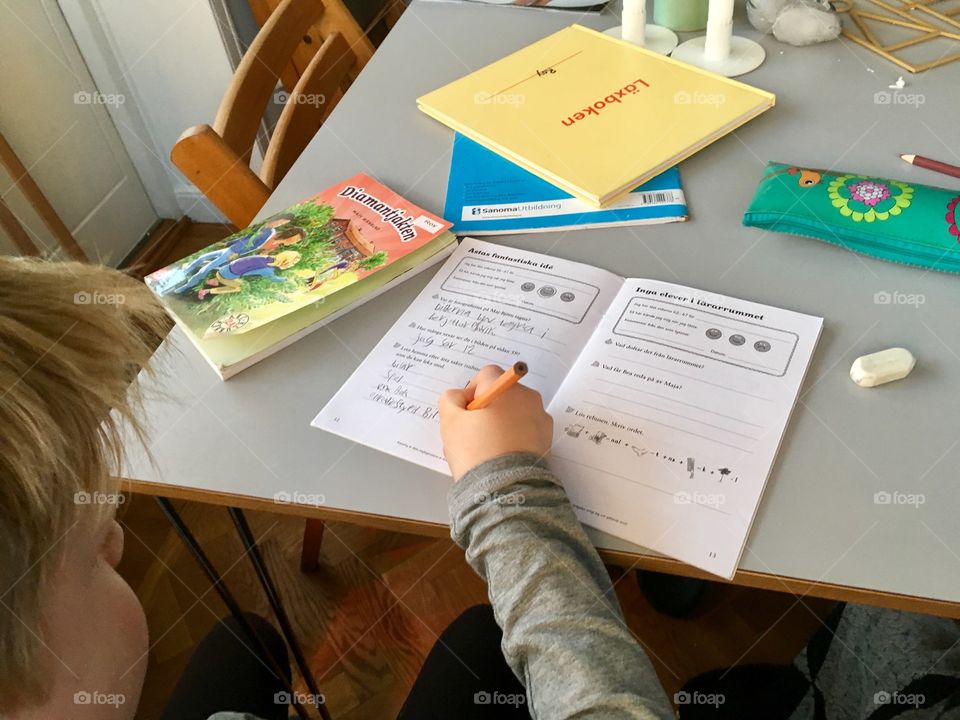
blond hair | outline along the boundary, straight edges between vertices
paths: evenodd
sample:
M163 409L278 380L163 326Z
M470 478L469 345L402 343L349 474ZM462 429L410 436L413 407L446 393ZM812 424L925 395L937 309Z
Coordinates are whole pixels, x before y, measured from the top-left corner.
M1 715L21 706L42 702L45 697L42 642L44 631L40 610L44 590L62 555L58 544L89 507L77 504L78 493L106 492L113 487L111 472L120 458L119 426L122 421L142 436L134 411L136 398L127 391L139 368L145 366L170 323L145 285L120 272L102 266L0 257L0 520L0 711Z
M274 264L282 269L286 269L293 266L300 261L301 257L299 252L292 250L285 250L274 254Z

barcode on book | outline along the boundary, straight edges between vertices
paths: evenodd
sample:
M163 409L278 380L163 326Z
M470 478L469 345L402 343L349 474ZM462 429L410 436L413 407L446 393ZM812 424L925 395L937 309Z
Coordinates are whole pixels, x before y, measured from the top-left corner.
M641 204L644 205L666 203L671 200L671 196L665 192L648 192L644 193L640 193Z
M631 193L624 197L618 202L614 203L611 207L641 207L659 205L683 204L684 200L682 192L678 190L670 190L668 191L647 191Z

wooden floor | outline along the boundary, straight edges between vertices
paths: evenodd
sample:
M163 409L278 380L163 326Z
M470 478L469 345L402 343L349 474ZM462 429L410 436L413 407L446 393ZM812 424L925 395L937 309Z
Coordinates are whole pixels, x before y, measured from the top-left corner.
M485 586L466 564L461 550L448 540L428 539L341 524L327 524L319 571L306 575L298 570L303 521L287 516L250 512L248 517L318 682L337 720L377 720L394 718L437 635L465 608L486 600ZM832 605L828 602L716 584L711 587L695 617L683 620L668 619L652 609L639 591L633 572L612 575L629 625L646 648L669 695L699 672L742 663L791 661ZM197 642L226 610L151 498L134 496L123 508L121 518L126 530L125 556L120 568L146 608L151 637L149 668L138 715L139 720L156 718ZM244 608L269 617L269 608L224 509L184 502L176 505ZM194 224L155 264L159 268L231 233L230 226Z
M247 514L322 691L334 716L343 720L394 718L437 635L465 608L486 600L485 587L466 564L461 550L448 540L428 539L341 524L328 524L318 572L302 575L298 566L302 520L263 512ZM799 651L831 603L721 585L712 586L695 618L676 621L658 614L645 602L632 573L614 575L617 592L631 628L647 649L668 692L672 695L686 679L708 669L750 662L787 662ZM195 644L226 611L150 497L135 496L125 505L121 519L127 532L125 556L121 568L146 609L151 636L149 669L138 716L141 720L156 719ZM193 503L177 503L183 515L245 609L269 616L269 609L224 509Z

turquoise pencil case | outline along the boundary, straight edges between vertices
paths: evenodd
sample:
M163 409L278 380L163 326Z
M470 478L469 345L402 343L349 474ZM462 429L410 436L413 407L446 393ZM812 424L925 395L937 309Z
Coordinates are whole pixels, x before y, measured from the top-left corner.
M960 272L960 192L929 186L851 173L840 173L770 162L743 219L743 225L823 240L856 252L893 262L947 272Z

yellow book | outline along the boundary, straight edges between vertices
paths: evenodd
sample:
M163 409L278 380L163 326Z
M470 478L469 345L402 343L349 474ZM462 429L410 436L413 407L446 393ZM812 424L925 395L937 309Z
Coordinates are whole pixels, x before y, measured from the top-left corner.
M446 86L418 98L420 110L567 192L597 206L607 204L774 106L775 95L652 52L579 25L572 25Z

